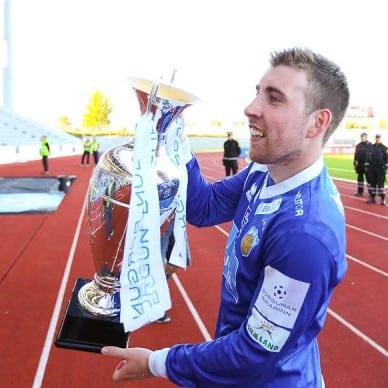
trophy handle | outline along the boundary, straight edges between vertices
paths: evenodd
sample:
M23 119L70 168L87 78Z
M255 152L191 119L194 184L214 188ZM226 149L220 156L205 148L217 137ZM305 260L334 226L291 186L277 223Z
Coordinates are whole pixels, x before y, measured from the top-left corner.
M154 82L151 89L148 99L148 101L146 111L147 114L151 113L151 108L155 101L156 103L156 98L159 87L159 82Z

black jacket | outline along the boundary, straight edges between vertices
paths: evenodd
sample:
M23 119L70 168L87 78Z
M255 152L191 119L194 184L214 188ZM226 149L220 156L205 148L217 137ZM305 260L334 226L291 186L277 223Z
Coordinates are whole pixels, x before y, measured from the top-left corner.
M224 158L236 158L240 155L241 151L239 144L236 140L232 139L228 140L227 139L224 143Z
M388 153L387 155L388 150L386 146L381 143L376 143L371 146L368 155L367 165L368 164L373 167L383 167L385 170L388 166Z

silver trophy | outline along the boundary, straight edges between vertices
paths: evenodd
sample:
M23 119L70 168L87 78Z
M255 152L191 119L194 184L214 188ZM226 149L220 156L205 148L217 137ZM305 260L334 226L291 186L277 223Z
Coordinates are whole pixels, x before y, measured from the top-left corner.
M89 185L87 206L89 237L96 271L92 280L78 279L74 288L72 299L69 304L56 342L56 346L98 352L102 346L110 344L125 346L128 337L119 321L120 309L120 278L132 185L132 166L134 142L129 141L124 144L112 147L102 155L94 171ZM151 112L158 135L158 142L156 152L156 172L155 180L157 184L160 212L160 221L161 231L165 228L175 210L175 199L180 182L177 168L168 155L166 149L166 132L171 123L189 106L198 101L197 97L173 86L132 77L130 83L137 96L142 114Z

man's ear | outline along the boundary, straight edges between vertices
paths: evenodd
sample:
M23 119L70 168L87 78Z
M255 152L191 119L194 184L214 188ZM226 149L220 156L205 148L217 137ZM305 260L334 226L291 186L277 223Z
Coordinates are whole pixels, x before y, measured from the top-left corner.
M313 117L314 122L312 126L310 128L307 133L307 138L312 138L318 136L322 134L323 135L329 127L332 119L332 115L330 110L326 109L321 109L316 112L315 111L314 118Z

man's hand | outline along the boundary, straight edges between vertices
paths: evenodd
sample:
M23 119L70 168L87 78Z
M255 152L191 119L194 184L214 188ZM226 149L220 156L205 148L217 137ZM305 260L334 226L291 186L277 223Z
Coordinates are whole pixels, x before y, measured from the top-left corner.
M122 359L117 365L113 374L113 380L118 382L128 380L140 380L149 378L153 376L148 367L148 361L149 357L152 352L151 350L143 348L122 348L111 346L106 346L101 349L101 354Z

